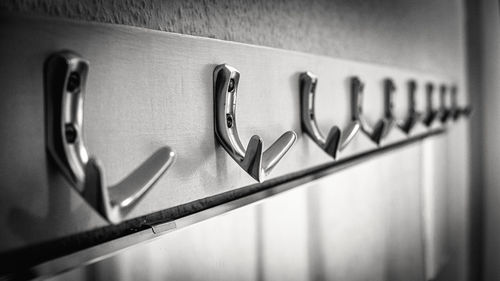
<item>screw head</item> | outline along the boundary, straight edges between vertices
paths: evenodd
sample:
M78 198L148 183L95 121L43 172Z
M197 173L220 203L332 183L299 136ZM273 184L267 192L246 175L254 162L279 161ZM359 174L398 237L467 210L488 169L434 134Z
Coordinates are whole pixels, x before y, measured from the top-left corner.
M68 79L67 86L67 91L71 92L72 93L76 92L79 88L80 87L81 79L79 73L75 72L71 72Z
M231 78L229 82L228 89L229 92L234 92L235 88L235 82L233 78Z
M71 144L72 144L76 141L78 134L78 133L74 125L75 124L67 123L69 124L65 124L65 137L67 142Z
M231 114L226 114L226 117L227 127L230 128L233 126L233 118Z

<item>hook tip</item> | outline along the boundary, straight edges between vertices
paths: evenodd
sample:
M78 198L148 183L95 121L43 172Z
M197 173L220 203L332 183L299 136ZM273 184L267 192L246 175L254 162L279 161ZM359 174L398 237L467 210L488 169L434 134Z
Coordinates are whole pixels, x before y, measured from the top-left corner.
M168 146L163 146L165 147L162 147L155 152L155 156L157 154L162 158L164 159L164 162L172 162L177 158L177 154L176 153L173 149Z
M315 82L317 80L317 76L311 72L309 71L305 71L300 74L300 78L303 79L307 79L313 81L311 82Z
M296 140L298 136L297 135L294 131L289 131L285 132L282 136L286 136L285 135L290 139L290 141L296 142L294 141Z

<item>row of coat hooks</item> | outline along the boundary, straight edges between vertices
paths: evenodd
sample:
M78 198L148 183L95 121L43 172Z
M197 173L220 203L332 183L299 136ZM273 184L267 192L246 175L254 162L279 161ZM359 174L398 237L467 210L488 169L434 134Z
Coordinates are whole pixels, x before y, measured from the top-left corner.
M327 153L335 159L338 152L344 149L352 139L360 130L366 134L372 141L379 145L382 139L386 137L392 128L398 127L408 136L418 122L422 122L426 127L430 128L437 119L443 124L452 119L456 121L462 116L469 116L471 112L471 106L458 107L457 98L457 89L454 85L450 87L451 97L451 108L446 106L447 85L440 85L440 105L438 109L434 109L433 100L434 84L429 82L426 86L427 98L426 112L422 113L417 110L416 96L417 82L414 80L408 80L408 107L406 115L404 119L398 120L394 112L394 94L396 90L396 86L392 79L388 78L384 79L384 113L381 119L376 122L373 126L368 122L363 113L363 97L364 83L357 77L351 77L351 119L349 124L343 131L337 126L333 126L325 139L318 127L315 116L315 90L318 82L318 78L310 72L304 72L300 76L301 115L303 131L307 134Z
M61 51L50 56L45 63L44 72L44 84L46 112L46 140L47 150L59 170L84 199L103 217L111 223L119 223L174 162L176 154L169 146L163 146L131 173L114 186L107 186L103 167L95 157L90 156L83 139L83 107L86 81L90 63L75 52ZM301 119L303 131L327 153L335 159L338 152L343 150L360 130L378 145L393 127L398 127L408 135L417 122L422 122L429 127L438 118L443 124L448 120L470 115L471 107L458 107L456 99L456 87L451 87L452 101L451 109L446 107L444 101L445 90L441 90L441 106L435 110L432 103L433 84L427 85L427 108L425 114L416 111L415 92L417 85L414 80L409 82L409 110L405 120L396 120L393 110L394 83L389 78L385 82L385 107L384 116L372 127L364 117L362 108L363 82L355 76L351 80L351 123L343 130L333 125L325 139L316 122L314 106L315 91L318 79L311 72L305 72L300 77ZM214 128L218 141L227 152L247 173L260 182L269 174L296 141L298 135L292 131L286 132L267 149L263 151L263 139L254 134L245 148L240 139L236 124L236 100L240 73L234 68L225 64L216 66L213 74L214 106Z

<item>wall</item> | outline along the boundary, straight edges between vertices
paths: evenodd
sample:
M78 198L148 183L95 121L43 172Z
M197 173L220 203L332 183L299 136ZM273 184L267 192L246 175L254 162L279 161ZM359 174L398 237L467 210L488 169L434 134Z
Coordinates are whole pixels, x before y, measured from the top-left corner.
M441 1L256 1L107 1L43 1L24 0L0 2L0 10L40 16L62 17L88 21L115 23L294 50L397 66L451 76L455 80L464 81L465 34L462 2L457 0ZM311 266L288 271L296 277L327 278L346 276L357 269L352 266L345 276L331 269L329 264L302 259L304 253L314 251L314 247L304 242L308 220L304 218L316 215L310 208L316 204L318 198L342 198L351 186L347 180L339 188L345 191L327 195L325 188L307 188L290 192L280 199L269 199L265 204L249 207L232 214L186 230L166 241L165 252L174 253L192 269L196 265L225 269L246 268L249 272L235 272L237 277L269 274L254 279L285 279L290 276L274 276L286 271L254 270L254 266L238 267L234 263L240 264L264 252L255 250L262 242L267 247L273 247L268 242L279 243L280 237L258 240L253 232L290 234L297 236L275 248L277 253L296 242L298 246L264 264L255 261L255 267L270 266L276 258L287 259L278 264L289 268L311 262ZM449 164L446 183L454 188L437 198L446 205L438 207L437 212L443 214L444 220L436 219L438 226L453 230L448 247L454 249L449 256L449 265L441 273L442 280L461 280L465 275L466 268L465 235L467 196L466 175L452 176L457 172L456 165ZM412 209L404 205L395 205L391 202L411 197L402 190L392 189L390 193L375 191L385 183L379 182L370 186L375 190L367 197L362 191L350 194L350 202L356 206L392 205L388 212L402 212L401 221L407 215L415 219L424 212L422 205L411 203ZM365 264L366 271L359 271L359 279L368 278L372 273L383 279L401 280L404 266L396 266L378 257L388 250L382 247L375 250ZM450 151L455 158L448 159L463 162L467 153L466 140L461 140L440 147ZM369 245L390 244L389 232L380 228L377 235L363 237L371 240ZM321 234L327 236L340 218L331 217L315 225L326 230ZM363 216L374 215L366 222L384 220L388 213L373 213L360 207ZM370 224L363 228L363 220L348 226L355 229L353 234L370 231ZM416 221L411 225L417 234L412 241L424 238L420 234L423 227ZM433 171L434 158L426 161L420 160L417 165ZM386 160L393 169L398 167L397 155ZM352 256L352 263L357 265L364 249L358 248L360 254ZM124 257L93 268L111 268L110 264L128 258ZM351 168L351 172L358 177L362 175L363 168ZM293 206L293 213L280 213L284 206ZM198 260L182 259L188 256L208 257ZM193 248L196 253L184 254L182 249ZM422 269L421 261L405 261L415 263L417 268ZM463 139L464 129L453 136ZM362 236L354 245L364 245ZM320 214L337 210L324 208ZM403 270L391 274L391 267ZM326 254L336 253L334 245ZM402 231L403 223L392 231ZM468 167L460 166L459 171L466 171ZM114 273L99 271L96 275ZM453 153L464 150L464 155ZM434 188L445 188L439 183ZM340 236L348 239L350 233ZM193 280L202 276L190 276ZM238 261L229 261L230 256ZM433 155L431 150L425 155ZM179 274L189 274L181 270Z
M500 280L500 218L499 214L500 194L500 179L498 171L499 162L498 151L498 144L500 140L500 132L498 124L500 117L498 111L500 100L498 93L500 89L500 7L498 1L486 0L479 2L479 13L475 15L480 21L476 31L479 40L477 44L479 51L470 59L475 59L474 66L479 67L479 71L474 90L482 94L474 102L479 110L474 125L484 129L473 135L474 142L479 149L478 156L484 165L480 180L476 180L474 184L484 197L479 199L482 205L482 219L484 219L483 236L478 238L483 240L483 257L478 257L483 259L484 280Z
M119 1L64 1L9 0L0 2L0 10L35 15L44 15L90 21L122 24L166 31L281 48L350 59L382 63L441 74L463 75L463 59L464 45L464 33L461 1L454 0L438 1L427 0L415 2L410 0L368 1L358 0L268 1L264 0L250 1L160 1Z

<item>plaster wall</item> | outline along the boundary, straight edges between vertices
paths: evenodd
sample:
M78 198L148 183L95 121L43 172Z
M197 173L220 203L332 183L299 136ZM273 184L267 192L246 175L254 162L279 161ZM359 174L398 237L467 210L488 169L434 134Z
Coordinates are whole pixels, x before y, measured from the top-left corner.
M315 0L309 1L291 0L214 1L206 0L168 1L156 0L150 1L120 0L106 1L84 0L80 1L44 0L7 0L0 2L0 11L4 11L41 16L61 17L79 20L120 24L246 43L274 47L349 59L367 61L444 74L461 75L463 71L464 33L464 22L462 2L457 0L434 1L430 0L416 1L377 0L373 1L355 0Z

